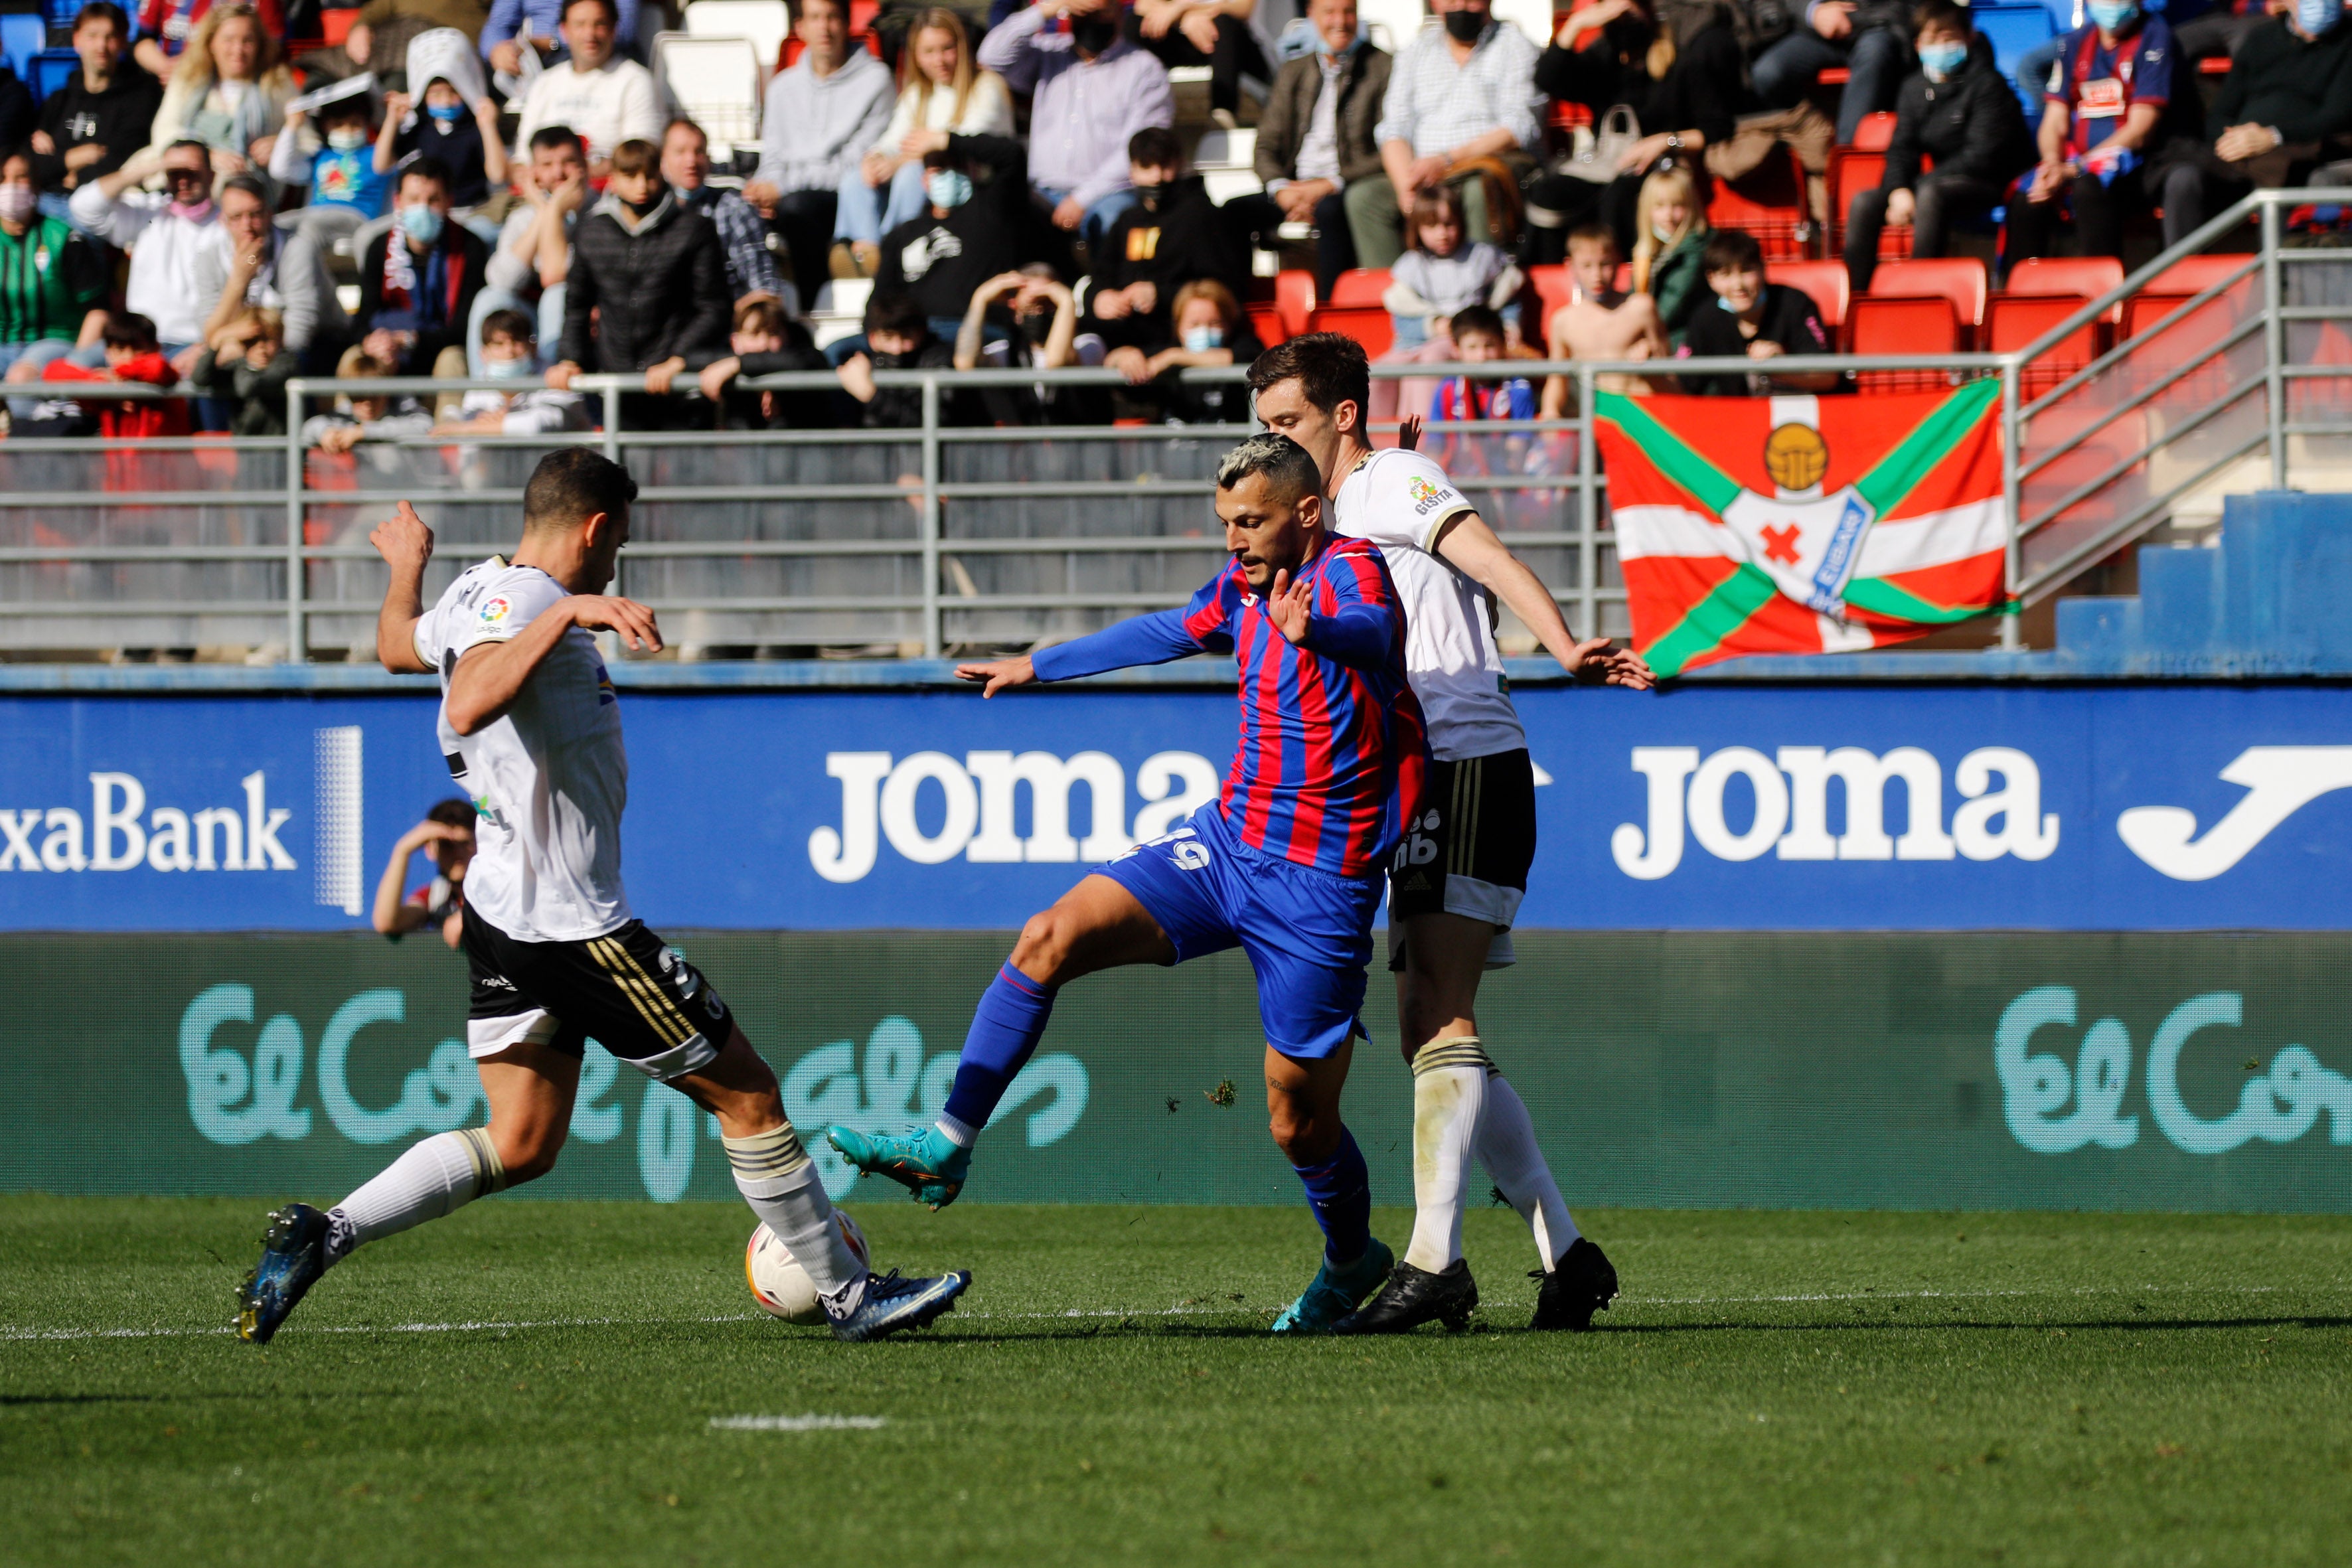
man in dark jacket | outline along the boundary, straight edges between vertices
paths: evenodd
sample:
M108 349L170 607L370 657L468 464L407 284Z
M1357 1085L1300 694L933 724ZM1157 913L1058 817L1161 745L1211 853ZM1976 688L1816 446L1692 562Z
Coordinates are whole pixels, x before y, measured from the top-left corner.
M1197 279L1214 279L1238 298L1244 295L1250 277L1248 254L1235 240L1198 176L1182 177L1181 145L1171 130L1150 126L1133 134L1129 142L1130 182L1139 204L1119 216L1092 252L1092 281L1079 331L1097 334L1108 348L1134 347L1148 355L1174 344L1169 312L1177 289Z
M2352 26L2345 24L2343 0L2314 0L2288 16L2273 16L2245 37L2208 113L2205 139L2176 137L2158 151L2149 180L2163 208L2166 244L2175 244L2252 187L2298 184L2321 156L2320 142L2352 131Z
M2000 71L1989 45L1974 36L1969 13L1949 0L1925 0L1916 17L1915 45L1922 68L1904 83L1897 100L1897 120L1879 188L1855 193L1848 211L1845 259L1853 289L1866 290L1875 267L1882 231L1888 225L1913 227L1912 255L1924 258L1942 257L1955 218L1983 214L2002 204L2007 186L2035 163L2035 148L2017 99ZM1934 170L1922 171L1925 158L1933 158Z
M361 304L356 323L365 353L404 375L465 376L465 327L488 264L488 246L465 226L448 221L452 176L445 164L428 156L407 164L395 192L394 225L369 244L360 272Z
M665 395L680 371L699 369L728 353L731 308L723 247L709 218L680 205L660 176L658 150L650 142L634 138L614 148L605 195L577 226L566 298L561 361L546 373L549 385L564 390L583 368L611 374L644 373L646 393ZM644 411L660 418L656 405Z
M124 12L110 0L89 0L76 16L71 39L81 68L40 104L39 128L32 137L35 181L43 194L44 211L62 221L68 220L65 199L79 184L114 172L132 154L147 145L162 94L161 86L142 69L123 60L130 28Z
M1359 36L1356 0L1314 0L1306 12L1318 41L1315 50L1286 63L1278 70L1257 129L1254 166L1266 194L1230 199L1224 211L1270 244L1284 222L1311 223L1318 234L1317 272L1319 295L1327 296L1339 274L1358 266L1358 253L1342 196L1348 184L1381 176L1384 171L1374 133L1390 77L1392 58Z
M922 159L929 211L892 229L882 240L874 292L905 290L920 303L933 335L951 343L974 290L987 279L1017 268L1033 258L1023 254L1027 201L1024 158L1020 143L1010 137L949 135L946 147Z

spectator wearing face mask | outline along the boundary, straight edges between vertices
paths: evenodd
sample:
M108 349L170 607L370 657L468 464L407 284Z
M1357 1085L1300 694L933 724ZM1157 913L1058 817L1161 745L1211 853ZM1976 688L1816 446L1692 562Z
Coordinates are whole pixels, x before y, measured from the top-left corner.
M824 353L815 348L806 328L788 316L777 300L754 298L737 305L728 354L700 370L698 382L707 398L722 405L729 428L824 428L835 424L834 394L794 390L747 391L734 385L738 378L830 368Z
M362 347L371 358L394 365L396 374L461 378L467 373L464 335L474 300L483 286L488 249L479 237L449 218L448 171L422 159L402 171L396 194L395 224L368 245L360 268L361 304L357 318ZM453 407L457 395L446 395Z
M62 221L39 211L29 154L16 150L0 160L0 372L20 365L27 367L24 379L37 375L40 367L70 353L92 313L103 305L110 280L93 246Z
M877 370L946 369L953 365L953 348L931 332L923 307L908 292L876 288L869 299L864 318L864 347L836 367L839 383L856 413L852 424L866 429L919 428L923 425L922 395L919 386L881 387L873 375ZM944 387L939 404L941 423L968 426L979 418L978 401Z
M482 435L529 436L588 429L591 422L582 396L538 384L541 371L532 320L527 312L509 309L492 312L483 321L480 345L484 374L491 380L510 384L520 390L478 389L467 393L453 416L436 425L441 432Z
M2176 243L2255 185L2300 185L2321 155L2320 143L2352 131L2352 26L2344 25L2344 0L2297 0L2293 16L2271 18L2246 37L2209 110L2203 138L2176 137L2160 150L2150 177L2156 198L2163 206L2166 244Z
M1033 93L1028 176L1031 189L1057 228L1076 236L1093 250L1110 224L1138 199L1130 189L1127 147L1137 131L1174 125L1174 105L1166 66L1120 36L1121 8L1108 0L1041 0L992 27L977 52L980 65L1002 74L1014 93ZM1067 19L1067 32L1047 30L1055 19Z
M374 143L373 166L386 176L410 158L434 158L451 170L453 211L469 212L508 187L510 169L501 132L499 105L487 92L478 62L462 32L442 27L421 35L409 45L405 79L410 89L386 95L383 128Z
M846 243L835 247L840 189L890 121L894 95L890 73L873 55L850 46L846 0L799 0L793 27L803 47L801 58L769 80L763 103L760 165L742 191L744 197L785 242L803 300L814 300L829 273L845 278L860 276L854 252Z
M950 136L945 149L923 155L927 211L883 237L876 289L908 292L921 305L934 336L952 342L975 289L982 279L1010 269L1020 263L1020 208L1025 200L1020 144L1007 136Z
M1421 193L1440 184L1454 185L1465 198L1472 240L1508 245L1518 237L1501 232L1501 214L1490 212L1480 165L1498 159L1517 174L1533 169L1532 151L1540 145L1546 100L1533 80L1538 53L1523 31L1493 17L1489 0L1434 0L1441 27L1423 30L1398 51L1375 136L1381 143L1385 176L1351 184L1345 196L1362 266L1390 267L1402 252L1404 231Z
M129 311L150 321L166 355L192 360L219 292L205 293L203 282L219 243L209 147L189 139L135 155L112 174L81 185L70 199L74 225L84 233L131 253L124 300ZM152 193L139 187L160 172L164 189Z
M1132 345L1112 349L1104 360L1107 366L1125 374L1129 385L1114 391L1112 412L1116 418L1140 417L1151 422L1209 423L1247 420L1248 389L1239 382L1206 382L1182 378L1181 371L1247 365L1262 350L1234 294L1215 279L1195 279L1176 289L1168 310L1174 341L1149 355Z
M1105 351L1098 336L1079 336L1076 296L1043 262L988 279L975 291L955 341L955 368L1052 368L1100 365ZM1026 385L990 386L979 392L990 423L1001 426L1102 424L1109 420L1109 404L1100 388L1036 382Z
M1897 121L1879 188L1855 193L1848 214L1845 261L1854 290L1865 290L1874 271L1882 233L1886 225L1913 228L1912 255L1927 258L1944 256L1955 219L1982 216L2003 202L2010 184L2034 163L2033 140L2009 82L2001 77L1989 47L1976 40L1968 12L1949 0L1925 0L1915 16L1916 51L1922 68L1904 83L1897 100Z
M68 198L81 184L110 174L151 140L151 130L163 89L145 71L123 61L130 29L125 13L110 0L89 0L76 16L71 40L81 68L42 102L39 124L31 140L35 179L42 193L42 211L68 222Z
M2179 53L2163 17L2143 15L2136 0L2089 0L2090 21L2066 35L2046 87L2044 112L2038 134L2040 161L2023 199L2009 201L2007 257L2013 261L2051 255L2068 208L2082 255L2120 256L2124 218L2150 205L2143 162L2179 128L2193 126L2194 79L2178 73Z
M268 171L274 181L309 191L305 205L287 217L287 224L315 243L331 247L383 213L390 198L390 182L371 148L372 94L363 79L350 81L289 103ZM322 134L316 142L306 132L314 113Z
M1112 349L1131 349L1148 358L1177 342L1172 305L1180 287L1198 279L1213 279L1235 295L1248 284L1250 259L1230 233L1199 176L1183 176L1181 146L1173 132L1154 126L1137 132L1129 142L1129 179L1139 204L1123 213L1091 253L1093 286L1087 295L1084 330L1098 335Z

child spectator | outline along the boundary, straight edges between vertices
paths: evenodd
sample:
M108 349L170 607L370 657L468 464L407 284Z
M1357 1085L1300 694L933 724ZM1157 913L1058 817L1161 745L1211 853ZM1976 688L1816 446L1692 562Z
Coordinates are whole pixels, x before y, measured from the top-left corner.
M1681 357L1743 357L1759 361L1787 355L1813 355L1832 353L1832 340L1811 297L1794 287L1766 282L1760 245L1745 231L1727 229L1712 233L1703 251L1703 269L1718 308L1700 310L1694 318L1680 350ZM1834 372L1799 374L1727 374L1682 377L1685 391L1702 395L1766 395L1775 393L1818 393L1836 390L1840 379Z
M856 266L865 277L877 275L882 237L898 226L921 216L926 204L924 155L948 150L950 136L1011 138L1015 135L1013 105L1003 79L992 71L975 69L964 23L955 11L937 6L919 12L908 32L899 64L899 90L892 114L881 135L839 185L834 238L851 247Z
M1449 317L1467 305L1483 304L1502 310L1507 322L1516 320L1517 307L1511 303L1524 283L1524 277L1497 247L1482 241L1465 245L1467 222L1463 198L1454 187L1439 184L1423 190L1414 201L1410 226L1412 245L1391 268L1391 283L1382 298L1394 321L1396 348L1410 351L1445 332Z
M199 353L187 381L190 387L198 396L234 405L226 427L236 437L281 437L286 433L287 384L299 365L297 357L285 350L282 318L277 310L247 309L214 333L211 342Z
M1620 258L1614 232L1605 223L1577 227L1568 237L1567 252L1574 292L1570 301L1554 313L1548 326L1548 355L1555 360L1581 359L1605 361L1663 359L1670 353L1653 296L1618 291L1614 281ZM1541 418L1570 417L1571 384L1566 376L1548 377L1543 392ZM1613 375L1599 378L1603 389L1640 395L1651 390L1647 377Z
M438 27L419 36L409 46L405 76L410 90L387 95L383 126L374 144L373 167L385 175L411 158L436 158L451 171L453 209L467 214L509 185L509 161L500 132L499 106L484 88L480 64L461 31Z
M793 321L776 299L754 298L736 306L729 355L700 370L698 380L705 396L723 406L730 428L824 428L835 424L832 395L818 392L730 390L736 378L828 368L824 354L815 348L805 327Z
M1213 279L1197 279L1178 288L1168 312L1176 342L1148 356L1133 346L1116 347L1106 357L1106 364L1125 374L1133 390L1114 395L1114 415L1185 423L1214 423L1247 417L1247 390L1239 382L1191 382L1169 374L1186 368L1212 368L1248 364L1262 349L1234 292Z
M152 125L161 100L162 88L144 71L123 63L130 26L124 12L110 0L89 0L75 16L71 40L81 68L41 103L39 124L31 140L34 176L42 193L42 210L49 216L68 222L67 197L82 184L112 173L149 142Z
M1496 380L1454 375L1439 383L1427 415L1432 423L1487 419L1530 420L1538 417L1538 401L1532 385L1523 377ZM1485 305L1471 305L1455 311L1451 323L1451 334L1458 359L1465 363L1490 363L1507 357L1507 331L1499 314Z
M1105 350L1098 335L1079 336L1076 295L1042 262L989 279L975 290L956 340L954 363L958 369L1025 367L1046 369L1101 364ZM1024 386L988 387L980 393L992 424L1006 426L1104 423L1111 417L1101 388L1055 385L1042 382ZM992 315L1000 326L1008 316L1012 331L988 338L984 331Z
M862 428L919 428L923 424L921 390L917 386L878 387L872 374L878 369L943 369L953 365L951 347L932 334L923 306L910 293L877 289L870 297L864 315L866 350L851 355L836 370L842 388L857 406L856 423ZM961 399L943 389L940 412L942 423L970 423L960 416Z
M454 417L436 426L438 432L515 436L530 436L590 429L592 426L581 395L535 385L541 369L531 316L516 309L493 311L481 324L481 351L485 374L491 379L521 384L520 391L478 389L467 393Z
M373 113L373 79L362 75L289 101L268 167L269 177L285 184L308 187L308 202L299 211L284 215L278 226L294 229L314 246L330 251L337 240L349 238L362 225L382 215L389 199L389 181L369 149ZM320 132L317 143L306 133L307 122L315 113Z
M1632 261L1633 290L1652 297L1662 328L1670 342L1678 345L1694 315L1713 299L1704 283L1703 251L1710 232L1691 172L1677 166L1654 172L1643 182L1636 203L1636 239Z
M347 407L307 418L300 433L303 445L337 454L348 452L362 440L391 439L430 433L434 416L412 397L388 395L352 395L345 399ZM338 379L362 380L390 377L397 373L394 365L359 348L348 350L336 370Z
M278 36L267 30L252 5L239 3L214 5L194 28L167 84L152 128L149 145L161 149L184 139L202 142L209 149L214 174L226 176L268 168L288 103L295 95L290 73L280 61Z
M125 311L109 315L101 333L105 369L89 369L60 358L43 368L43 380L54 382L139 382L160 387L174 387L180 377L158 344L154 326L146 317ZM191 430L190 415L184 398L173 397L98 404L98 434L107 438L139 439L188 436ZM83 434L85 425L77 429L25 429L25 435Z

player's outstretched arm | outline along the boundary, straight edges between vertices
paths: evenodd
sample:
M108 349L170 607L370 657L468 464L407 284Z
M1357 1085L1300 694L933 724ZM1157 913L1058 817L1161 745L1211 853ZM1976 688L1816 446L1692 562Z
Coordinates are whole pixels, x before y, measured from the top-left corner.
M1166 610L1138 616L1070 642L1054 645L1020 658L958 666L957 676L966 681L985 682L984 698L1013 686L1068 679L1120 668L1163 663L1204 651L1219 651L1227 645L1196 637L1188 625L1188 611Z
M1612 650L1609 638L1597 637L1580 642L1573 637L1551 593L1532 570L1516 557L1475 512L1464 512L1449 522L1433 544L1434 552L1487 589L1517 616L1569 674L1587 679L1598 672L1606 683L1643 690L1654 685L1654 677L1644 661L1629 650Z
M579 595L561 599L536 616L509 640L477 645L461 658L451 678L444 709L451 727L460 735L471 736L501 718L518 697L525 682L572 627L614 630L630 647L657 651L662 646L652 610L642 605L612 595Z
M369 539L390 566L390 579L380 612L376 641L379 661L387 671L398 673L430 673L432 668L418 657L414 641L415 627L423 612L422 579L434 548L434 534L405 500L394 518L375 527Z

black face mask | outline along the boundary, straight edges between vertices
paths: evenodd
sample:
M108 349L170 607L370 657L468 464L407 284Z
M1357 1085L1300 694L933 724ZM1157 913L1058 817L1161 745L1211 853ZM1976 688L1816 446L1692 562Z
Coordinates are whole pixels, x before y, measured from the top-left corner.
M1042 346L1051 334L1054 318L1050 312L1037 311L1017 317L1017 326L1024 339L1034 346Z
M1454 41L1466 44L1475 43L1485 28L1489 19L1487 16L1472 11L1459 10L1444 14L1443 24L1445 31Z
M1166 187L1161 185L1138 185L1131 186L1132 191L1147 210L1156 210L1163 195Z
M1072 23L1071 37L1077 48L1089 56L1100 56L1110 48L1118 37L1118 23L1113 18L1097 14L1077 19Z

